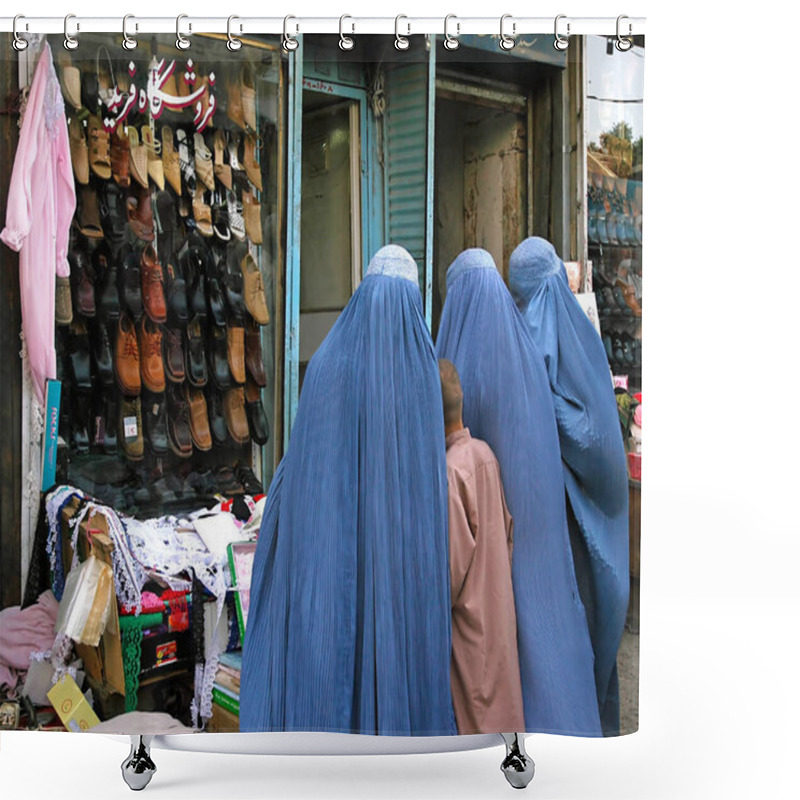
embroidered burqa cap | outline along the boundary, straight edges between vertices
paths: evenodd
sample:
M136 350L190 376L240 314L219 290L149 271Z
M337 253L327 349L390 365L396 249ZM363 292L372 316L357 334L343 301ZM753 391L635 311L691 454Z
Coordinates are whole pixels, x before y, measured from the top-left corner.
M448 269L446 298L436 344L437 356L451 360L458 370L464 395L463 419L473 435L489 443L499 462L508 508L514 520L512 571L517 617L517 630L526 730L599 736L600 730L592 669L592 653L585 614L578 595L569 543L557 427L544 361L497 270L491 255L481 248L462 251Z
M323 731L408 735L439 735L456 733L450 690L450 607L444 428L439 375L430 335L425 325L415 263L404 249L390 245L376 253L360 286L309 363L288 448L269 489L254 564L249 615L244 644L240 712L241 731Z
M619 696L616 659L626 616L629 590L628 565L628 492L627 469L617 407L606 354L599 335L569 287L565 268L551 243L539 237L529 237L516 248L509 261L509 282L512 295L544 359L556 414L568 503L568 516L577 577L588 618L594 652L597 692L604 734L613 734L619 731Z

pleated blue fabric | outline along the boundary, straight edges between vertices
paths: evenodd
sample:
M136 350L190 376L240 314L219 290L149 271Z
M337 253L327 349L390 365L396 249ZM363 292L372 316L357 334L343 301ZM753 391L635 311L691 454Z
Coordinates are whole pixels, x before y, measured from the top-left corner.
M471 434L489 443L499 462L508 507L514 519L514 546L512 564L525 720L527 731L597 736L601 733L593 671L593 656L585 612L576 583L567 525L564 484L555 414L544 360L488 252L470 248L457 257L447 272L447 293L436 345L437 357L450 359L458 369L464 396L463 419Z
M628 490L627 467L616 402L607 357L599 335L569 288L566 270L550 241L532 236L517 246L509 261L509 287L545 362L556 414L569 508L570 531L581 595L586 608L595 657L595 679L604 734L609 735L619 732L619 698L616 658L624 626L629 595Z
M400 247L390 245L377 252L363 281L307 367L291 442L269 488L255 557L248 624L245 635L240 703L241 731L320 731L392 735L447 735L456 733L450 689L451 643L445 447L440 381L431 338L425 324L414 259Z

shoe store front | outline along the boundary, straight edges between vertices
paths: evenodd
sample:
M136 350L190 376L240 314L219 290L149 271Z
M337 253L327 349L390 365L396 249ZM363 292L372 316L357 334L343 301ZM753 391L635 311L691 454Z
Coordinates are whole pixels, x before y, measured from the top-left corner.
M114 575L103 627L80 625L40 650L54 653L35 679L49 683L78 658L96 714L103 720L128 712L165 710L182 725L237 731L241 649L247 614L247 583L266 492L290 438L307 364L358 287L373 254L387 242L402 245L417 262L425 316L435 338L444 301L447 266L466 247L486 248L506 279L510 253L528 235L548 237L571 271L571 284L600 328L620 391L620 417L639 471L641 443L641 106L602 93L615 68L604 38L574 38L567 53L554 49L551 38L518 37L512 52L499 51L495 36L463 36L458 50L447 51L440 37L413 36L408 50L397 50L392 37L358 36L354 50L340 50L338 37L305 35L293 57L282 49L279 37L252 37L232 53L224 36L195 34L188 49L177 50L174 35L153 36L126 51L119 36L86 34L71 52L57 35L18 54L5 34L0 74L0 211L3 233L0 297L0 606L32 607L51 591L57 604L78 606L69 577L82 569ZM30 255L31 243L51 236L57 255L37 263Z

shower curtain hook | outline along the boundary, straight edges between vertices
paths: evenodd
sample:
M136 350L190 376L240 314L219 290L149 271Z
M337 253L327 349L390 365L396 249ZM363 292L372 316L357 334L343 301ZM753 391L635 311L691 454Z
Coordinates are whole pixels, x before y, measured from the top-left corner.
M176 19L176 48L180 50L185 50L189 48L191 44L190 40L183 35L181 31L181 20L189 18L187 14L179 14ZM189 31L191 34L191 23L189 23Z
M345 14L340 17L339 26L339 33L340 37L339 46L343 51L348 51L353 49L355 45L355 42L353 38L349 36L345 36L343 32L343 23L345 19L352 19L351 15ZM355 32L355 23L351 23L351 32Z
M505 34L504 27L505 20L512 18L512 14L504 14L500 20L500 40L499 44L501 48L506 51L511 50L515 45L516 23L512 21L512 34L510 35Z
M70 19L76 18L76 14L67 14L64 19L64 40L63 47L69 51L75 50L79 44L78 39L69 34L68 25ZM76 23L76 31L79 31L79 23Z
M299 44L298 40L288 33L288 26L289 20L296 20L296 16L288 15L284 18L283 33L283 40L282 45L284 50L288 52L293 52L298 48ZM295 30L299 30L298 25Z
M449 21L452 19L457 19L457 15L453 14L449 14L445 17L444 24L444 40L443 44L446 49L450 51L455 50L459 47L459 43L457 37L460 33L460 22L456 21L456 32L455 36L449 33L448 28Z
M122 44L123 48L129 51L134 49L139 45L136 39L129 36L127 32L127 23L129 19L135 19L135 15L128 14L123 17L122 30L123 39ZM138 31L138 23L135 23L135 30Z
M227 41L226 45L230 52L235 52L241 49L242 43L240 39L233 37L231 30L231 24L233 20L239 19L239 17L235 15L228 16L227 27ZM240 33L242 28L240 24Z
M410 46L410 42L407 37L410 35L411 29L410 23L407 23L407 32L405 37L399 34L399 23L401 19L408 19L406 15L400 14L395 19L395 40L394 45L396 49L402 51L407 50Z
M624 38L621 34L621 21L630 19L625 15L621 15L617 18L616 31L617 40L616 42L616 46L619 51L624 52L628 51L632 46L632 41L630 37L632 33L632 26L630 22L628 22L628 36Z
M562 52L567 49L569 45L570 25L568 20L566 24L566 37L561 34L558 29L560 19L567 19L567 15L560 14L555 17L554 30L554 48Z
M12 32L13 34L13 48L19 52L23 51L27 48L29 44L28 40L20 36L17 30L18 19L26 19L24 15L19 14L14 16ZM28 24L26 21L25 26L25 30L28 31Z

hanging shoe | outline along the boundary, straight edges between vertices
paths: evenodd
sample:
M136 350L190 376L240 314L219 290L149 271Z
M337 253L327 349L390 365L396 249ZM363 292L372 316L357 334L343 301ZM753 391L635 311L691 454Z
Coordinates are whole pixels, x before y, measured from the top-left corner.
M116 262L112 259L108 248L103 244L96 249L93 257L94 269L99 290L97 294L97 308L104 319L115 323L120 317L120 300L117 285L117 271Z
M209 191L214 191L214 178L213 157L211 152L206 145L204 137L201 133L194 133L194 142L195 168L197 177Z
M246 379L245 360L245 331L244 327L233 325L227 326L227 349L228 363L231 375L235 383L240 384L244 384Z
M92 334L92 354L94 358L96 379L99 384L107 388L114 385L114 373L113 354L107 328L101 320L94 324Z
M256 106L256 96L254 79L252 69L246 61L242 67L241 78L241 94L244 120L248 128L253 131L257 131Z
M131 396L138 396L141 391L141 382L139 349L134 324L127 315L122 314L118 323L115 346L114 366L118 385L124 394Z
M131 182L130 175L130 145L129 138L121 125L111 136L110 156L112 172L115 181L121 188L128 188Z
M227 148L226 139L226 134L221 130L217 130L214 135L213 141L214 151L214 173L216 177L225 188L229 190L233 188L232 177L232 173L230 165L225 162L225 153Z
M228 429L224 413L222 396L217 390L208 385L205 390L207 404L209 423L214 442L218 445L224 444L228 439Z
M233 236L240 241L244 241L246 237L246 229L242 204L238 199L234 191L230 190L227 193L227 206L230 231Z
M246 233L250 240L255 245L260 245L262 241L261 214L261 207L256 198L254 193L248 192L243 192L243 213Z
M165 289L168 312L170 319L179 325L185 325L189 318L189 314L186 282L182 272L177 254L173 252L166 261L165 272Z
M255 153L257 141L255 136L249 134L244 137L244 155L242 161L246 175L251 184L260 191L262 191L262 181L261 166L256 160Z
M160 327L151 322L146 314L141 320L138 327L138 341L142 382L146 389L154 393L162 393L166 387L166 380L162 354L162 336Z
M133 177L144 189L149 188L148 167L148 159L146 146L140 142L139 134L137 130L134 126L129 126L127 130L129 147L130 161L130 170Z
M246 373L258 386L263 387L267 385L267 379L261 345L261 334L258 326L248 322L245 332L245 359Z
M161 129L162 145L162 158L164 175L167 182L171 186L179 197L182 192L180 158L178 152L175 148L175 142L173 133L171 127L165 126Z
M208 379L205 350L203 340L203 333L199 317L195 316L192 321L187 327L184 341L185 349L185 357L184 362L188 381L192 386L201 387L207 383Z
M153 244L148 244L142 252L141 259L142 285L142 294L144 310L146 314L153 322L158 324L166 322L167 316L167 310L164 287L163 271Z
M205 191L197 191L194 196L192 203L193 216L199 233L204 236L209 237L214 235L212 220L211 208L204 200Z
M146 149L147 159L147 168L148 176L153 180L160 190L164 190L165 182L163 164L161 157L161 142L157 139L153 130L149 125L143 125L141 131L142 141Z
M118 446L121 446L124 457L133 461L139 461L143 459L144 453L144 442L142 424L141 399L137 396L132 398L124 397L120 405L118 429Z
M224 192L220 191L216 191L212 193L212 204L211 208L212 216L213 231L218 240L222 242L228 242L231 238L231 231L229 221L226 197Z
M245 390L246 412L249 425L250 435L255 443L262 446L266 444L269 438L269 425L263 407L261 400L261 389L253 382L248 382Z
M245 444L249 439L250 433L245 404L245 392L244 387L238 387L227 390L223 397L223 409L229 433L232 439L239 444Z
M74 115L68 122L69 145L71 161L76 181L83 186L89 183L89 152L82 124Z
M118 278L118 288L122 303L128 314L135 321L139 320L143 311L141 288L141 280L140 259L136 252L129 245L123 249L120 259L122 266L121 272Z
M183 180L190 196L194 195L197 188L197 181L194 163L194 157L191 151L191 146L185 130L179 127L176 133L176 137L178 144L178 150L180 169Z
M155 239L151 199L149 191L138 188L127 198L127 211L128 221L135 236L145 242L151 242Z
M186 377L182 332L180 328L165 328L163 333L162 340L163 350L162 355L166 378L173 383L182 383Z
M193 448L191 430L190 412L183 390L179 387L170 385L167 391L167 429L169 449L181 458L189 458L192 454Z
M269 323L269 315L261 271L251 254L247 253L241 262L241 268L244 280L244 296L246 308L257 323L264 326Z
M101 223L105 240L111 248L111 253L115 257L124 241L127 218L127 213L124 194L117 184L111 181L105 181L100 190L99 208Z
M80 110L82 106L81 95L81 73L79 68L75 67L72 63L68 53L62 53L59 59L61 76L61 85L63 96L74 109Z
M206 353L208 362L209 372L215 386L220 390L229 389L233 384L227 357L227 336L225 327L214 325L209 333Z
M167 429L167 408L165 394L147 394L142 399L142 411L145 439L147 446L153 454L158 456L168 454L169 448Z
M78 187L78 226L81 233L88 238L93 239L102 239L104 235L101 222L97 197L96 193L89 185Z
M197 449L204 452L210 450L213 444L208 412L205 396L202 389L192 387L187 385L185 389L185 401L189 409L189 420L191 437L194 445Z
M246 125L242 100L241 84L235 79L228 80L227 91L227 115L230 120L241 129L245 129Z
M111 178L110 139L108 132L104 129L100 119L95 115L90 115L88 119L89 159L89 164L92 172L102 179L107 180Z
M241 135L238 133L234 133L229 136L228 145L228 154L229 162L232 172L232 177L234 185L239 187L243 191L248 191L250 187L246 174L239 159L239 151L241 143Z
M70 282L69 278L56 275L56 282L55 311L55 321L57 325L69 325L73 320L72 296Z

